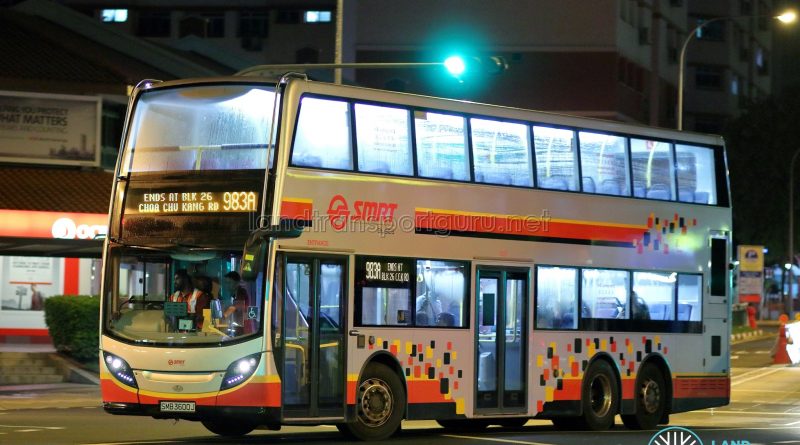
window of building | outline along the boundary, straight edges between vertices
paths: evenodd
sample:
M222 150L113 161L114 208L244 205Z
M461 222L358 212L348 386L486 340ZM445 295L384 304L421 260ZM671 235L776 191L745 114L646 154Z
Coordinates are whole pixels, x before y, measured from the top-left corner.
M537 267L536 272L536 329L578 329L578 270L574 268L558 267Z
M295 10L278 10L276 17L276 24L297 24L301 22L302 15L301 11Z
M247 38L247 37L266 38L268 35L269 15L267 12L255 11L241 11L239 14L239 23L237 32L237 36Z
M760 46L756 48L754 60L756 67L758 75L765 75L769 74L768 63L768 57L766 51Z
M199 16L205 21L206 29L205 37L212 38L221 38L225 37L225 16L224 12L206 12L208 13L203 13Z
M637 139L631 139L631 151L633 178L633 189L635 197L664 200L675 200L675 193L673 170L673 160L671 144L665 142Z
M691 202L705 204L716 204L716 178L714 166L714 151L710 148L676 144L678 199L684 202Z
M702 276L698 275L678 274L678 293L677 316L677 320L682 321L701 321Z
M141 11L138 16L137 27L137 32L140 37L170 37L171 31L171 13L168 11Z
M628 169L628 154L626 138L604 134L585 132L579 132L582 192L624 196L630 196Z
M706 23L705 25L697 29L695 37L700 40L721 42L725 40L726 21L724 20L709 21L709 19L697 17L699 18L695 18L695 25L699 25Z
M332 11L309 11L305 11L303 15L305 23L328 23L332 21Z
M292 156L292 165L351 170L353 166L350 136L349 106L347 102L314 98L310 97L302 97Z
M362 104L355 104L357 146L358 150L358 170L366 172L402 175L413 175L412 151L410 133L410 114L408 110L404 109Z
M466 263L432 260L416 260L416 275L415 326L466 327L468 318Z
M695 86L698 88L721 90L723 87L724 72L722 67L703 65L699 65L695 67Z
M730 93L735 96L739 96L739 89L740 79L738 75L734 74L731 76L730 89Z
M597 269L583 269L581 292L582 301L581 314L582 318L601 319L630 319L629 300L629 275L628 271Z
M463 117L429 112L417 111L414 113L415 119L415 126L418 174L422 177L443 179L462 180L469 180L469 162L467 148L466 121Z
M633 272L632 311L632 319L639 320L665 320L670 321L675 319L675 285L677 277L676 273Z
M547 127L533 126L533 135L536 161L537 181L537 187L546 189L578 191L577 146L575 132L571 130L559 129Z
M101 12L101 18L103 22L114 22L119 23L126 22L128 18L128 9L103 9Z
M475 172L475 181L485 183L522 186L533 186L530 145L527 125L481 119L470 119L472 133L473 155Z

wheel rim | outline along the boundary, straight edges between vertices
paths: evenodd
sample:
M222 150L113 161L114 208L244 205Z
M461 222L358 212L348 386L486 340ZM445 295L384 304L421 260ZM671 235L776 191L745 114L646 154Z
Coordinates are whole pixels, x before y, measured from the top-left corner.
M612 403L612 396L611 383L607 376L601 374L596 376L595 376L590 385L590 402L592 411L596 417L604 417L609 413Z
M359 398L360 402L359 417L362 423L370 427L379 427L388 421L391 416L393 409L393 395L391 390L385 382L379 379L371 378L362 382L359 388Z
M642 405L647 413L652 414L658 411L661 401L661 392L660 385L653 380L649 379L642 383L640 396L641 396Z

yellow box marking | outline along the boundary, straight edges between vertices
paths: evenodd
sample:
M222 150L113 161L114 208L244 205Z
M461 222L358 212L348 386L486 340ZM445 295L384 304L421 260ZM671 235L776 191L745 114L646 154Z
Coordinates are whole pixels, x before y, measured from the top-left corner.
M441 359L437 359L436 362L435 367L437 368L441 368L442 364L442 360Z
M425 355L425 357L429 359L433 357L433 351L431 347L430 346L426 346Z
M554 388L552 387L547 387L546 389L545 400L548 402L550 402L554 400Z
M405 345L405 352L407 355L411 355L412 349L412 343L410 342L406 342Z
M607 340L603 339L600 343L601 349L603 351L607 351L607 345L608 347Z
M539 368L543 367L543 356L541 355L537 355L536 361L537 365Z
M456 351L452 351L451 354L451 360L454 361L457 359L457 353Z

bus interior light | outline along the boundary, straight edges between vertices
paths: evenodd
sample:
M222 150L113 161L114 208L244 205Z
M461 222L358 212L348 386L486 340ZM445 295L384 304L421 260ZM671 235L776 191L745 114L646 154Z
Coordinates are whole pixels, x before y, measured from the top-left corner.
M105 362L107 367L111 373L117 380L126 385L138 389L138 385L132 370L125 360L110 353L104 351L103 353Z
M258 367L261 353L257 353L240 359L233 362L226 371L221 384L220 390L227 390L240 384L250 377L256 370Z

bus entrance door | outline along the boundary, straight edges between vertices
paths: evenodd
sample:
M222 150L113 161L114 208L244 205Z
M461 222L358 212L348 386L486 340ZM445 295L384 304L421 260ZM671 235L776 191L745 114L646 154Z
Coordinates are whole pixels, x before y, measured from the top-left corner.
M344 418L344 350L344 298L346 286L346 258L329 256L287 255L283 257L282 328L283 345L282 382L284 420L297 419Z
M477 393L476 410L487 412L525 412L526 406L526 323L529 270L520 268L479 268L477 275L477 300L476 304L477 334L476 348L477 366L476 381Z

